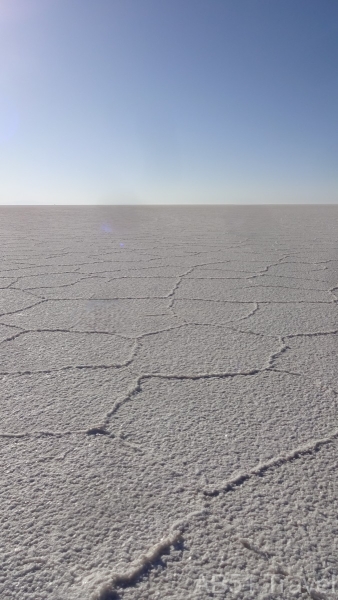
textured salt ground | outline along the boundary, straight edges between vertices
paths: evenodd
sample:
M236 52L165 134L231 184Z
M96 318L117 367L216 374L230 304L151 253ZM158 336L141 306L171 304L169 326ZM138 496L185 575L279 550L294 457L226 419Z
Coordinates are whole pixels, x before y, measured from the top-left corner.
M198 324L209 324L222 326L230 324L238 326L237 321L245 321L250 315L255 313L257 309L256 303L237 303L233 302L221 303L215 303L209 304L208 301L198 300L175 300L173 307L175 315L181 320L187 323L192 322Z
M336 532L337 346L337 207L254 207L10 208L1 210L0 233L4 260L0 264L0 344L1 558L4 570L0 577L0 598L82 600L122 598L291 597L321 599L334 598L328 579L337 576Z
M167 297L171 290L175 282L174 278L169 278L164 277L153 279L146 278L132 279L116 279L109 281L102 279L92 278L79 281L70 286L64 287L35 287L33 291L36 296L40 298L81 299L85 298L92 299L136 298L157 297Z
M238 272L234 271L228 271L217 269L208 269L208 271L195 269L193 273L187 275L187 279L227 279L226 285L232 287L243 287L244 283L252 286L281 287L321 290L326 291L330 283L330 277L319 279L314 279L308 280L303 278L283 276L278 275L276 276L263 272L262 273L246 272L240 273L241 277L238 276Z
M18 311L34 304L34 300L36 301L31 295L26 292L17 290L9 289L1 289L0 300L0 317L10 312L11 313Z
M0 347L0 355L1 373L8 373L43 372L71 368L90 366L96 367L101 366L117 366L122 365L128 361L134 345L132 340L128 340L114 334L103 334L92 332L85 334L77 332L47 331L17 333L15 339L10 339ZM17 358L19 354L22 358L19 366Z
M3 531L1 539L3 569L0 587L0 598L19 597L23 599L68 598L86 598L104 581L108 579L112 568L123 566L148 549L149 541L159 539L175 520L183 516L200 503L193 486L187 486L187 492L180 489L184 473L176 471L168 460L159 460L155 455L143 456L140 464L140 454L121 440L98 436L81 437L74 435L58 438L41 437L37 439L2 441L2 480L1 487L2 527Z
M0 400L1 422L1 431L19 435L32 435L37 436L44 432L73 432L84 433L95 425L99 426L113 403L123 396L130 382L131 375L129 369L121 368L111 373L109 369L99 369L95 370L81 369L69 370L46 373L32 373L19 375L8 375L2 378L1 386L2 392Z
M302 303L290 305L291 304L260 305L258 309L253 316L241 321L240 325L241 331L250 331L264 335L285 336L299 334L323 333L337 330L338 325L337 308L336 303L324 304L319 305L313 302L307 302L306 306Z
M311 454L306 455L252 478L225 494L221 494L207 503L204 515L194 517L184 533L184 545L163 556L161 562L134 586L123 590L123 599L171 598L183 600L187 598L236 598L240 599L255 598L262 600L277 598L292 598L320 600L336 598L338 573L337 555L338 511L336 462L338 445L336 441Z
M117 434L122 431L125 438L146 454L150 449L157 457L168 458L178 468L185 461L184 471L188 479L195 481L196 488L202 490L217 487L233 473L252 468L259 463L303 445L312 437L321 438L329 435L337 418L336 395L330 390L325 391L322 386L311 385L306 378L271 372L258 374L251 377L239 377L223 379L169 380L152 378L141 383L142 388L130 403L125 403L111 420L110 429Z
M103 300L98 299L68 300L61 301L51 300L37 304L26 311L3 317L3 322L26 330L43 329L72 329L81 332L96 332L115 333L128 336L135 336L172 326L172 314L167 310L168 300L147 298L145 299L125 299Z
M0 344L4 341L13 336L13 328L2 324L1 326L0 324Z
M250 284L244 284L240 287L238 283L234 284L233 280L228 280L224 281L206 279L202 280L184 280L181 285L177 293L177 299L185 298L189 299L192 298L221 301L245 302L299 302L304 301L305 296L308 301L329 303L332 300L328 291L312 290L307 290L305 295L304 290L285 287L277 288L255 287Z
M172 374L180 376L227 372L236 373L247 372L264 367L268 362L270 355L279 350L278 340L271 338L264 338L260 336L228 330L223 327L208 325L193 325L179 326L141 339L140 347L132 367L142 373L159 373Z
M279 362L281 368L289 369L291 365L294 370L306 376L308 380L315 384L319 388L326 390L333 389L338 397L337 374L337 353L338 347L336 334L326 334L325 336L321 335L298 337L293 337L288 340L288 350ZM325 343L323 343L323 337L325 337Z

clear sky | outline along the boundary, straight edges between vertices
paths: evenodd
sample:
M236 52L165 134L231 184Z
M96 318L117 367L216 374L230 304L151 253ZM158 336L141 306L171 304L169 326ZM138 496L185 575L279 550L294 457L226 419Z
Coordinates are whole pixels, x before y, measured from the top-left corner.
M338 201L338 0L0 0L0 203L8 204L269 203L334 203Z

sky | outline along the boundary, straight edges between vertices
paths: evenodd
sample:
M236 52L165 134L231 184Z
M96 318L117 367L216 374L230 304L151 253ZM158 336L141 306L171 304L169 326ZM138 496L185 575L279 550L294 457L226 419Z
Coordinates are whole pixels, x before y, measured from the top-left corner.
M193 204L338 203L338 0L0 0L0 204Z

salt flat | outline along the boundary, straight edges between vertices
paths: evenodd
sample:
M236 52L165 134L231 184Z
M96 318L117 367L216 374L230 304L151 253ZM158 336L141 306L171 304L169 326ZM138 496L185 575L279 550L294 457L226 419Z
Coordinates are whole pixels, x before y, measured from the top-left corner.
M338 207L333 206L197 207L4 207L0 211L1 268L0 273L1 485L0 600L105 600L239 598L311 598L315 600L336 599L338 587L337 393Z

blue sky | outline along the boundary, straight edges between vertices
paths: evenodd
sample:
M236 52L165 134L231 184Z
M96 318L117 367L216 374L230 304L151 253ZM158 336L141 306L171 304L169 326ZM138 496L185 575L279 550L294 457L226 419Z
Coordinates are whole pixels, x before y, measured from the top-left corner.
M0 0L0 204L39 204L300 203L338 203L338 4L337 0Z

